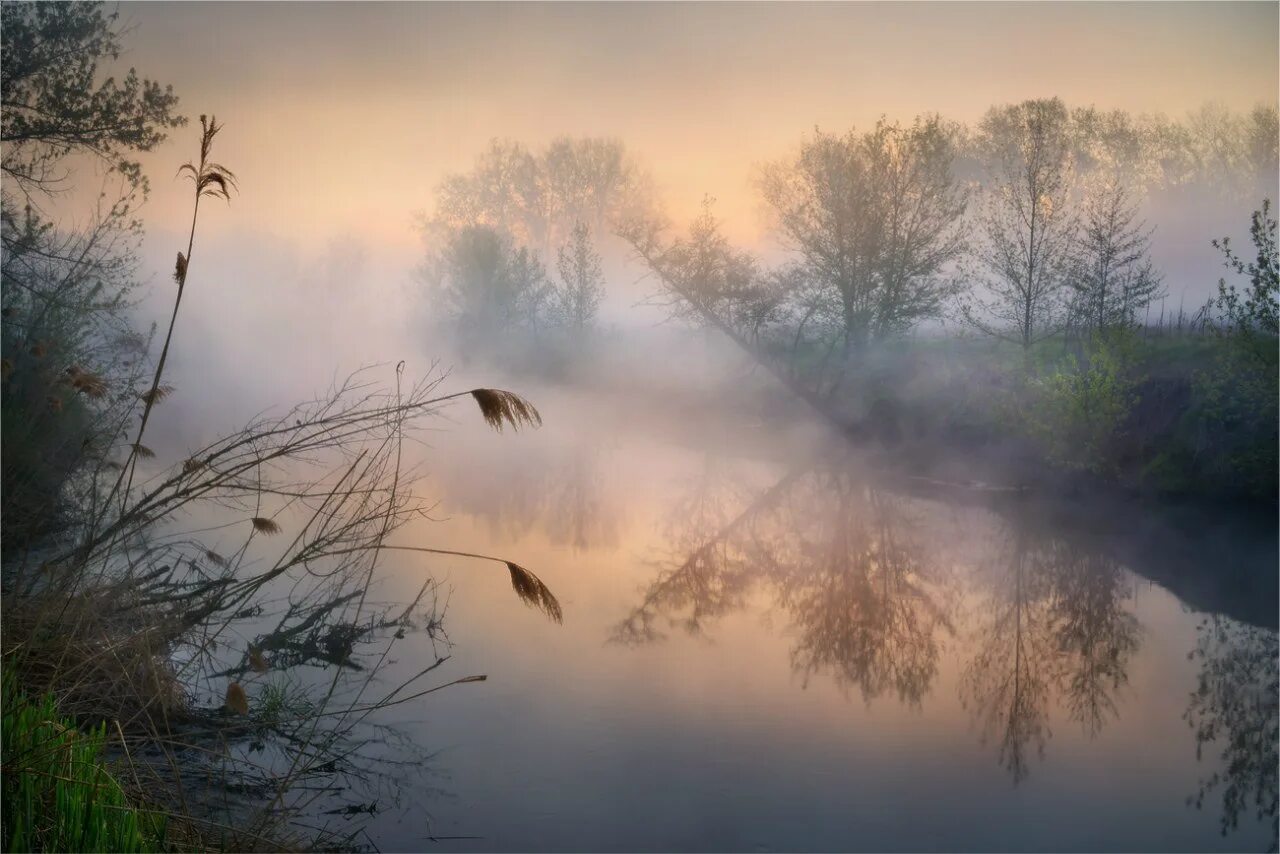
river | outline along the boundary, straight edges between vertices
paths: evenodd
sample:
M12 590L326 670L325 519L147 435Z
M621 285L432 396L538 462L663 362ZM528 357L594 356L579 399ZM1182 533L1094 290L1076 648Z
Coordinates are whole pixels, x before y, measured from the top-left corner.
M387 563L386 595L407 595L431 572L447 586L447 648L412 633L398 646L388 679L447 653L440 680L485 673L487 682L456 686L386 715L433 753L430 763L403 778L398 806L385 803L369 824L369 836L382 850L1262 850L1275 846L1277 782L1276 528L1201 509L1161 510L1094 498L1055 500L984 486L904 479L869 450L850 449L815 425L778 426L737 412L715 413L694 395L657 397L533 389L545 422L540 430L499 435L476 427L474 413L455 408L416 461L437 511L398 534L398 542L495 554L535 570L560 599L565 617L560 626L518 601L501 566L413 556Z

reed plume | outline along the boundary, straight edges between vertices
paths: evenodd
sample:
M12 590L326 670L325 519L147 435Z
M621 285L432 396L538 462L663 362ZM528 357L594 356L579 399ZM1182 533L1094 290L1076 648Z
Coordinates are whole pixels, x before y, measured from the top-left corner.
M174 274L177 290L171 317L149 391L141 396L144 405L133 449L108 497L108 503L123 488L126 501L133 484L134 465L153 407L165 396L161 391L161 382L168 356L184 291L193 250L200 200L204 196L221 197L229 202L230 190L237 188L234 176L227 168L209 160L213 139L222 127L216 123L216 117L200 115L202 129L199 165L188 162L179 168L178 174L189 174L195 185L193 210L186 254L178 252Z
M476 401L486 422L498 432L502 432L505 424L518 431L522 426L537 427L542 425L542 418L533 404L516 394L505 390L478 388L470 392Z
M162 384L153 389L139 395L139 399L154 406L168 397L174 390L173 386L166 384Z
M232 682L228 684L225 697L225 706L227 710L233 713L241 715L249 715L249 709L246 692L238 682Z
M504 561L510 573L513 588L519 598L527 604L542 611L551 619L558 623L562 623L562 610L560 604L552 592L538 577L528 570L510 561Z
M278 523L271 519L263 517L253 517L251 521L255 531L270 536L280 533L281 529Z
M248 658L251 668L258 673L266 673L269 669L269 664L262 651L255 647L251 646L248 651Z
M74 364L65 369L65 381L78 391L93 399L98 399L106 395L107 389L106 381L96 374L81 368Z

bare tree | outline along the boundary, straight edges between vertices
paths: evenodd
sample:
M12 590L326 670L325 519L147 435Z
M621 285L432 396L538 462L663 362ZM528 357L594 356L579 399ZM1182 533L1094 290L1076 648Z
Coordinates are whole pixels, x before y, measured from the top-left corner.
M1070 208L1073 168L1069 113L1057 98L993 108L981 122L979 144L990 172L975 259L985 271L986 294L972 299L963 307L964 318L984 333L1020 343L1025 350L1055 329L1067 260L1074 240L1075 225Z
M616 223L625 212L644 202L648 180L629 157L622 143L615 139L558 137L542 152L534 153L518 142L494 139L470 172L448 175L438 188L436 212L424 222L426 232L447 235L469 226L489 226L510 234L517 243L539 251L545 256L568 238L577 222L585 223L598 233Z
M904 330L937 311L948 290L939 272L958 254L961 246L958 224L965 207L965 194L952 172L958 129L936 117L925 117L907 127L882 120L870 132L837 136L816 132L792 158L767 167L760 183L763 196L776 215L779 231L802 258L808 275L840 296L843 348L846 355L870 341Z

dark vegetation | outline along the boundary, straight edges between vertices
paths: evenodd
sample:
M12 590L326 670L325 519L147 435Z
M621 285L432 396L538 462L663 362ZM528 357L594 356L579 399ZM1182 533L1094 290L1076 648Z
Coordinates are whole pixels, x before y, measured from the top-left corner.
M192 183L190 238L175 258L173 309L154 363L151 337L133 329L132 299L140 225L133 213L148 187L133 154L151 150L184 125L174 93L130 71L122 80L103 78L98 65L119 57L122 33L116 14L94 4L4 4L3 9L3 378L3 553L0 640L3 674L2 811L0 833L8 850L242 850L356 845L358 820L396 797L396 782L423 765L425 751L382 722L378 713L451 685L483 681L483 674L427 685L448 657L438 653L405 681L387 687L377 678L397 642L413 630L444 643L434 581L427 576L415 600L392 605L375 599L383 552L442 554L428 545L393 543L395 531L426 509L400 451L429 415L462 398L495 430L538 426L538 410L516 394L490 388L442 394L437 376L407 385L402 362L382 387L365 371L282 414L262 417L180 459L162 459L146 445L149 429L178 390L164 381L167 357L182 344L180 308L187 287L200 287L196 249L200 216L237 193L234 173L214 160L219 123L201 115L198 156L178 171ZM559 621L561 605L540 578L514 562L479 554L445 553L504 565L517 597ZM104 187L87 226L72 230L64 209L72 176L100 174Z

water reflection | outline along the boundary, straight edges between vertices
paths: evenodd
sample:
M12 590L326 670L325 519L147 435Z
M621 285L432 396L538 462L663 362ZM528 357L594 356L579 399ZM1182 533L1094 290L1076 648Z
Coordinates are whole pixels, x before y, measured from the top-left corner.
M1083 541L1062 539L1015 511L996 526L995 542L985 543L986 566L959 573L954 533L925 516L928 504L883 489L855 467L829 462L793 471L746 501L708 465L700 479L673 507L665 534L670 549L639 603L612 631L612 641L633 644L652 643L672 629L703 635L715 619L744 608L758 594L786 618L792 668L805 682L822 673L844 689L856 689L866 702L886 694L909 706L920 706L936 681L942 645L954 638L965 659L959 684L960 700L1015 782L1026 779L1032 758L1043 755L1052 734L1050 722L1056 708L1092 738L1119 714L1118 696L1128 681L1128 667L1141 643L1141 629L1132 608L1135 582L1118 561Z
M972 560L962 544L970 518L941 519L937 503L907 497L841 461L802 467L746 497L728 467L710 457L696 481L672 504L662 531L667 549L640 601L612 630L613 642L636 645L658 642L671 630L704 636L718 619L758 603L784 618L792 668L805 683L821 673L869 701L887 694L909 707L920 707L934 687L944 644L954 642L959 662L958 698L1015 784L1027 779L1034 760L1043 759L1053 735L1053 722L1066 720L1092 740L1119 718L1131 666L1141 649L1144 633L1136 613L1137 577L1108 549L1108 542L1057 526L1014 502L982 518L987 535ZM1200 749L1221 750L1223 771L1206 776L1190 801L1199 806L1214 792L1221 791L1223 835L1236 829L1244 813L1277 823L1277 634L1217 615L1205 620L1192 658L1200 661L1199 683L1186 714Z
M1117 693L1127 682L1128 665L1140 642L1139 622L1126 606L1133 598L1133 583L1118 563L1107 556L1057 538L1041 536L1025 518L1016 515L1006 525L1004 557L995 559L1005 572L997 573L978 606L977 650L964 671L960 699L980 723L983 739L997 743L999 759L1016 783L1026 778L1032 754L1042 757L1051 734L1050 712L1056 700L1089 736L1096 736L1108 721L1118 715Z
M1202 758L1206 749L1221 751L1222 771L1205 776L1190 801L1199 809L1214 792L1221 790L1221 831L1224 836L1238 828L1241 817L1253 813L1259 821L1271 820L1271 851L1277 849L1278 821L1278 780L1280 732L1280 679L1276 632L1246 625L1216 616L1204 619L1198 630L1197 645L1188 656L1200 662L1198 681L1184 717L1195 731L1198 758Z
M681 503L669 539L679 547L646 591L642 602L613 630L613 641L636 644L660 639L663 625L701 634L710 620L744 607L751 592L763 591L785 615L794 639L791 651L792 668L806 680L823 671L844 688L856 688L867 701L887 693L916 706L927 695L938 670L940 636L952 634L952 598L935 566L922 558L905 502L868 486L852 471L836 467L798 470L777 481L732 517L725 511L725 494L704 480L694 494Z
M620 838L636 849L743 850L792 844L815 850L962 847L1162 849L1263 848L1274 839L1275 781L1274 535L1189 507L1179 516L1103 501L1044 500L893 475L867 457L799 435L750 434L735 444L658 417L672 435L627 432L633 419L552 399L545 430L506 437L451 435L467 452L435 454L430 468L455 524L424 533L450 548L518 555L540 570L565 601L565 624L537 637L499 578L455 573L456 667L492 674L485 692L450 695L427 737L460 746L451 770L461 800L440 808L438 833L485 834L482 850L526 849L533 838L556 850L599 849ZM396 848L420 848L422 840L379 819ZM1206 625L1192 661L1197 611L1224 615ZM948 804L948 809L900 810L907 803Z
M494 538L517 539L535 530L542 531L553 545L567 547L577 551L615 547L619 539L621 512L616 496L606 486L600 463L602 452L600 444L585 441L556 446L540 445L532 449L514 442L487 444L483 453L489 458L488 472L501 472L500 484L478 476L467 456L460 456L441 468L441 493L448 496L449 511L460 511L487 521Z

